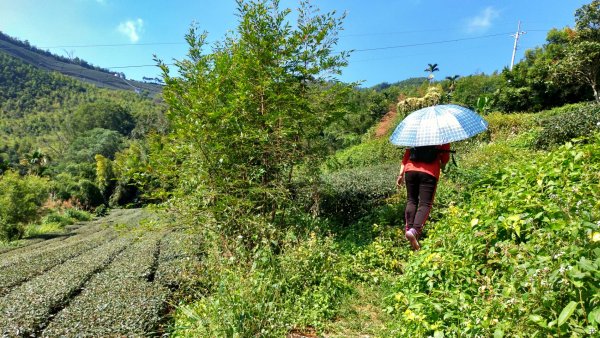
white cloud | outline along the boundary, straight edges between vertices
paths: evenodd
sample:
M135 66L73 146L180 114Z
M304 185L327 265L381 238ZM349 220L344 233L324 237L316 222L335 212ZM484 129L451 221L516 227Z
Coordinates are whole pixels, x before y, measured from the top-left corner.
M467 26L466 28L468 32L482 32L488 30L491 26L493 21L500 16L500 12L491 6L486 8L476 16L467 20Z
M135 20L130 20L120 23L117 28L119 32L128 37L132 43L136 43L140 39L140 34L143 30L143 19L139 18Z

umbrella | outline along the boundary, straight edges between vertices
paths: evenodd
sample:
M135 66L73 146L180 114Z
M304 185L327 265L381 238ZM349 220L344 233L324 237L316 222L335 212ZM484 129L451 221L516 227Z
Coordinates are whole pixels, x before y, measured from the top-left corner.
M453 104L447 104L445 105L438 105L424 108L411 113L397 126L390 138L391 143L395 145L415 147L417 146L438 145L466 139L487 130L488 123L480 116L472 110Z

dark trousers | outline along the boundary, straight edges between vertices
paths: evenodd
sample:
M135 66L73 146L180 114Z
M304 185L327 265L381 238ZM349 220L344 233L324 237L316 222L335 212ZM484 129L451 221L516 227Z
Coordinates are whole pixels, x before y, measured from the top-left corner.
M434 176L418 171L409 171L405 173L405 183L407 191L407 202L405 212L405 221L406 231L411 228L415 228L419 236L421 235L423 227L429 215L432 206L437 184L437 180Z

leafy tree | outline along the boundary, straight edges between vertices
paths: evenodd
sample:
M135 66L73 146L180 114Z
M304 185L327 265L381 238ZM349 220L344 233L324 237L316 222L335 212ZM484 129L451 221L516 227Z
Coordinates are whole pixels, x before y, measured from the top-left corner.
M591 3L584 5L575 12L576 29L581 38L584 40L600 42L600 0L593 0Z
M307 163L309 177L319 166L312 163L322 159L327 150L322 131L344 112L341 99L351 87L335 82L335 77L346 64L347 53L334 54L333 50L336 44L343 17L335 17L335 13L321 14L306 1L302 1L298 10L296 25L292 26L288 18L290 10L280 10L278 1L237 1L239 24L236 32L215 46L212 53L204 54L207 34L198 34L193 26L186 38L190 47L187 60L176 61L178 76L170 76L168 67L160 62L165 81L164 97L170 108L168 112L173 130L170 136L174 147L178 149L176 162L179 162L180 193L203 211L193 213L205 216L199 222L206 224L212 219L216 221L223 234L243 234L249 238L258 234L252 224L263 223L282 226L285 222L285 211L291 207L291 180L298 165Z
M579 41L571 44L566 48L564 57L556 62L553 68L554 72L553 77L561 82L566 81L575 82L581 82L589 85L593 92L596 102L600 104L600 96L598 87L598 83L600 74L600 42L592 41Z
M44 171L47 167L51 159L48 155L39 149L38 149L33 152L26 155L24 159L22 159L22 164L27 167L30 174L38 175L38 176L42 175Z
M115 153L122 149L124 144L124 139L121 134L116 131L99 128L96 128L85 132L71 143L66 155L66 159L73 162L84 162L95 163L95 155L99 154L110 159L114 159Z
M478 98L482 96L492 96L501 83L501 80L499 76L495 74L488 75L482 74L478 74L462 77L456 80L455 89L452 94L452 101L461 104L472 107L476 107Z
M596 102L600 104L600 95L598 92L598 84L600 73L600 0L595 0L588 4L583 6L576 11L575 15L577 31L575 35L569 36L568 42L561 58L557 59L552 68L553 72L553 78L559 82L574 83L580 82L589 85L593 92Z
M590 95L589 91L578 82L567 82L560 78L553 75L556 63L563 59L570 40L576 33L567 28L559 30L555 28L547 33L547 43L543 46L525 51L525 58L514 67L511 72L507 67L503 70L501 76L502 84L494 95L494 102L495 108L505 111L536 111L575 102L586 100Z
M123 106L109 101L100 101L81 105L73 114L69 122L71 128L74 133L78 133L96 128L100 128L117 131L125 136L129 135L135 126L135 121L129 110Z
M42 178L30 175L22 177L17 173L13 171L6 171L0 178L0 240L11 240L20 238L23 233L23 226L27 223L37 218L41 206L48 196L48 182L46 178Z
M111 161L105 157L99 154L95 155L96 165L96 183L99 190L101 191L105 198L109 197L112 192L114 188L114 175Z

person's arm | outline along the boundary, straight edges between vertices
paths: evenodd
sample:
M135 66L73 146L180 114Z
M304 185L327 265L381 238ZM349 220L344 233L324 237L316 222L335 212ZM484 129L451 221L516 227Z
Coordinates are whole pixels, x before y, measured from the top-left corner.
M396 183L397 187L401 187L404 183L404 164L401 164L400 167L400 172L397 179Z
M397 186L399 187L404 184L404 172L405 166L408 161L409 157L409 149L406 149L400 166L400 170L396 183Z

